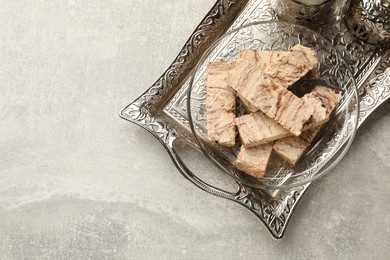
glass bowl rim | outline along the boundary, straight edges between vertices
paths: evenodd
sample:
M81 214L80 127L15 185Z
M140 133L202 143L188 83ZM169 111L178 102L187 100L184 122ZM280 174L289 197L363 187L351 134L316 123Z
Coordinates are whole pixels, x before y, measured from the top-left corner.
M327 174L342 160L349 149L355 137L359 121L358 117L360 109L360 105L358 91L355 78L350 67L341 54L328 39L311 29L301 25L280 21L272 20L267 21L259 21L246 24L224 33L217 38L205 51L197 62L192 71L189 80L189 84L187 90L187 107L186 105L188 119L191 132L194 137L196 142L203 154L225 172L229 176L239 183L255 188L272 190L285 189L301 186L314 181ZM353 96L356 101L356 111L357 115L353 123L353 128L350 135L347 140L338 147L338 148L323 166L311 177L293 184L270 185L266 184L256 184L242 178L235 177L208 154L202 146L202 142L198 138L192 117L191 108L191 94L195 76L201 65L205 62L207 58L223 39L245 28L263 24L281 24L296 29L306 30L325 42L325 45L331 46L331 50L335 51L351 76L350 79L352 84ZM336 156L338 157L334 160L331 160Z

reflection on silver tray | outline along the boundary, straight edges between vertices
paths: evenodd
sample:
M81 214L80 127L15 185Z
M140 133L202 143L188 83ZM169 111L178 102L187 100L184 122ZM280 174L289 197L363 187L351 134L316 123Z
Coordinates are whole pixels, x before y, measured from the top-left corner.
M210 185L195 176L180 159L173 147L174 140L179 139L196 146L189 128L186 110L186 92L189 74L206 49L223 33L245 24L257 21L279 19L273 8L278 1L258 0L218 0L214 6L193 33L172 64L151 88L121 111L120 116L146 129L159 139L166 149L180 172L186 178L199 188L212 194L235 201L248 209L262 221L275 238L281 238L296 205L310 184L283 190L263 190L251 188L237 182L236 192L228 192ZM345 0L335 1L331 9L333 14L328 22L315 30L331 41L334 46L340 51L353 70L359 88L360 100L360 106L359 125L370 115L370 113L390 96L390 51L380 46L366 44L352 35L345 24L342 13L345 9Z

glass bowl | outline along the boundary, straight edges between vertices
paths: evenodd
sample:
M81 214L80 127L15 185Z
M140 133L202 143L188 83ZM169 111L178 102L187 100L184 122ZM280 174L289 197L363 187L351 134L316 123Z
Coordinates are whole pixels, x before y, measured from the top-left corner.
M357 128L359 108L358 94L354 77L350 69L340 53L333 47L331 43L320 35L305 27L278 21L260 22L248 24L224 34L209 48L198 62L190 79L187 97L187 111L191 130L201 150L207 157L215 162L228 174L241 183L255 188L280 189L298 186L311 182L329 172L344 156L352 143ZM270 159L267 170L264 176L260 178L252 177L237 169L235 165L236 158L240 148L240 143L230 149L207 141L206 120L206 70L208 62L217 61L234 61L237 57L239 51L243 49L269 50L288 50L297 43L313 49L317 52L320 63L320 80L331 86L340 89L343 98L333 112L329 121L322 129L318 137L307 150L299 161L293 166L278 157L273 153Z

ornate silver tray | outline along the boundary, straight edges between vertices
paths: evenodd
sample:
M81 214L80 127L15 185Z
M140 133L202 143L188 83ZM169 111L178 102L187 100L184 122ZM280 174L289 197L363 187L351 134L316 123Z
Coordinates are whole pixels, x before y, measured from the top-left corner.
M231 200L245 207L261 220L275 238L282 238L290 218L297 204L310 184L283 190L267 190L255 189L237 182L237 191L232 193L213 186L202 180L189 170L172 147L175 140L180 140L197 147L189 127L186 109L186 92L189 83L188 78L197 62L209 46L220 36L225 32L247 23L264 20L279 19L276 13L280 1L264 0L218 0L190 37L171 65L156 82L142 95L120 111L121 117L142 127L154 135L166 149L180 173L187 179L199 188L211 194ZM351 67L356 78L360 97L360 104L359 125L381 104L390 96L390 50L382 45L373 45L367 44L355 38L341 17L346 5L345 1L335 1L330 8L332 14L330 19L316 30L329 40L340 51Z

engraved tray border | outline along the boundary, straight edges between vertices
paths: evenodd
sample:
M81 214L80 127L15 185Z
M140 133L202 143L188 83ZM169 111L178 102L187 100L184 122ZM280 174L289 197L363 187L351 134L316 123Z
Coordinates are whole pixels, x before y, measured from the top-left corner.
M121 117L144 128L156 137L166 149L177 168L184 177L199 188L211 194L231 200L245 207L263 222L273 237L277 239L282 238L294 210L300 199L311 183L289 189L276 191L256 189L237 183L238 188L236 192L228 192L208 184L193 174L181 160L173 147L173 142L179 139L196 146L185 117L179 110L177 105L188 84L189 75L202 55L213 42L227 30L232 29L249 22L278 19L271 6L276 2L272 0L218 0L194 31L185 44L174 61L158 80L143 94L120 111ZM354 71L359 89L360 101L359 125L381 104L390 96L390 51L379 46L367 45L353 38L336 14L332 21L316 30L331 41L340 51L349 62ZM335 2L333 10L339 10L343 0Z

